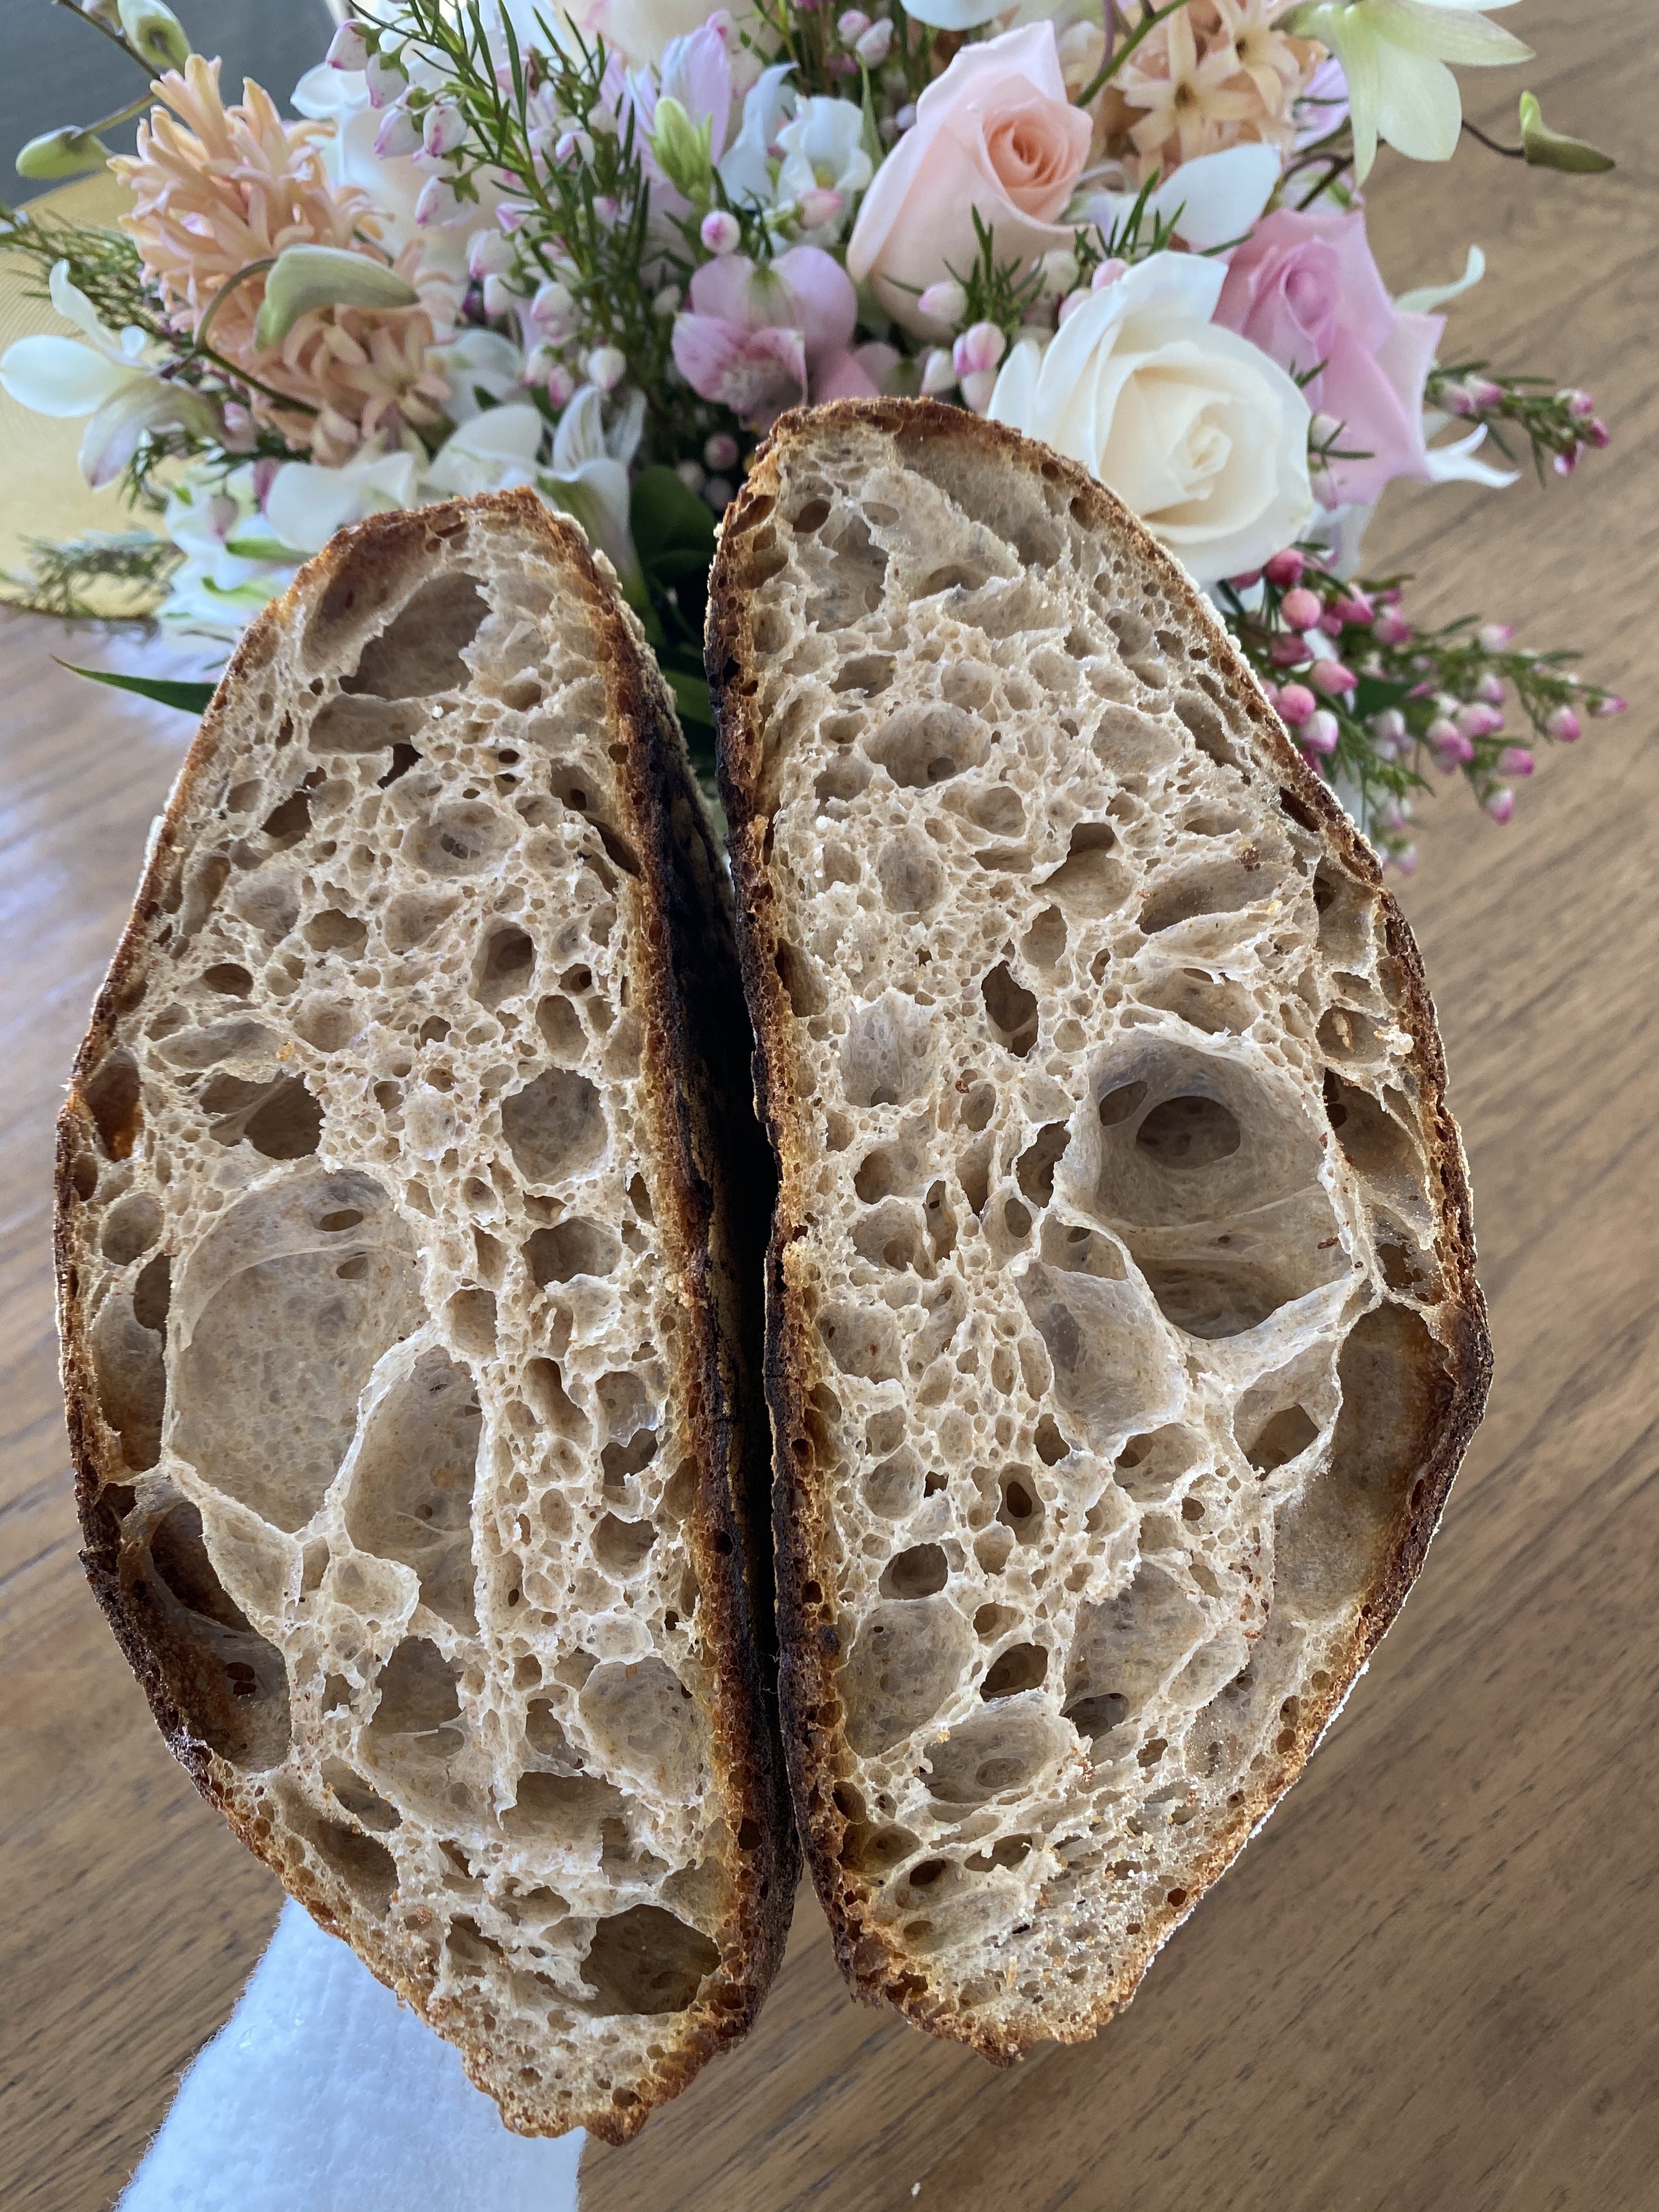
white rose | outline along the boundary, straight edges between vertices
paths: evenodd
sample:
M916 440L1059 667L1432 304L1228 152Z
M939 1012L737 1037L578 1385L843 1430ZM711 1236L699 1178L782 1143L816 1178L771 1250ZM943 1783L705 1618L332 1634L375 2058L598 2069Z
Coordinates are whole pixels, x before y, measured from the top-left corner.
M988 413L1082 463L1127 505L1200 584L1256 568L1306 531L1315 510L1307 460L1310 410L1294 381L1254 344L1211 321L1226 272L1218 260L1164 252L1149 258L1075 310L1045 349L1030 340L1015 347L998 378Z

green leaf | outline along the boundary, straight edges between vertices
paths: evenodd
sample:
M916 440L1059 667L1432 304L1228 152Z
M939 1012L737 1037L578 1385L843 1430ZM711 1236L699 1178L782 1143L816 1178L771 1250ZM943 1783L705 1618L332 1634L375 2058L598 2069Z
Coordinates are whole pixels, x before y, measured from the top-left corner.
M705 677L677 669L664 669L664 673L674 696L681 722L695 726L697 730L713 731L714 720L708 686Z
M128 691L199 717L206 709L217 688L215 684L145 678L82 667L59 660L58 665L74 673L112 688Z
M1528 91L1520 96L1519 114L1522 148L1528 164L1569 173L1594 173L1612 170L1616 165L1614 159L1584 141L1551 131L1542 122L1540 104L1534 94Z
M659 464L643 468L634 484L630 500L630 532L642 567L649 576L664 556L701 553L706 562L713 561L714 519L707 503L686 485L673 469Z
M1367 675L1360 678L1354 694L1352 712L1357 720L1363 720L1389 708L1401 706L1416 687L1412 680L1391 680Z

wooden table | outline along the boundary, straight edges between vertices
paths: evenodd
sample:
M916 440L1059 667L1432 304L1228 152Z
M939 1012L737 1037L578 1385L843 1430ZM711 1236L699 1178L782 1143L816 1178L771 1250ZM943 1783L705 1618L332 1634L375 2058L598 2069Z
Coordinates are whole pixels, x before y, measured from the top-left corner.
M1464 152L1454 183L1385 158L1373 218L1385 271L1402 287L1453 273L1470 238L1486 244L1493 278L1455 310L1459 349L1595 386L1619 441L1573 485L1399 497L1372 540L1374 555L1416 569L1428 609L1502 612L1539 644L1578 641L1634 711L1544 763L1506 831L1455 797L1440 809L1407 900L1429 959L1471 1156L1498 1367L1493 1400L1418 1591L1303 1784L1158 1965L1131 2011L1087 2048L1047 2051L1003 2074L846 1999L811 1894L803 1892L787 1963L757 2031L623 2153L586 2153L586 2212L854 2212L916 2203L960 2212L1639 2212L1659 2203L1659 1142L1655 1141L1659 741L1654 730L1654 520L1659 500L1652 16L1647 0L1534 0L1509 17L1540 50L1529 70L1464 77L1479 120L1502 132L1526 81L1556 122L1616 145L1625 167L1611 179L1567 181ZM17 617L0 624L9 691L0 760L0 914L10 959L0 984L0 1364L8 1435L0 1474L0 2201L12 2212L97 2212L112 2200L165 2109L178 2070L226 2015L275 1918L278 1890L198 1801L167 1754L80 1578L54 1366L48 1275L48 1135L63 1078L187 730L180 718L84 686L51 665L63 633Z

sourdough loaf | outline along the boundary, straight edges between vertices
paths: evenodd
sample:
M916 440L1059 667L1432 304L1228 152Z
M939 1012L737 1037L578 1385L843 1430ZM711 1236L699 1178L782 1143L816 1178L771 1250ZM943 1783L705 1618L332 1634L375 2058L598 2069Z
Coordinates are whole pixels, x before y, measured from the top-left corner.
M767 1377L775 1434L781 1708L799 1824L844 1970L859 1992L995 2058L1091 2033L1131 1996L1154 1953L1297 1775L1412 1583L1483 1400L1489 1364L1463 1162L1417 950L1367 848L1294 750L1207 605L1120 505L1082 470L1003 428L930 403L846 402L781 421L726 525L713 580L708 653L762 1105L782 1180L768 1266Z
M749 1107L748 1040L722 878L667 696L636 629L575 532L524 492L373 520L334 543L244 639L185 762L77 1065L60 1129L58 1252L64 1373L88 1577L179 1759L287 1886L454 2043L515 2128L625 2137L753 2017L779 1954L793 1887L793 1840L764 1692L770 1603L757 1295L769 1170Z

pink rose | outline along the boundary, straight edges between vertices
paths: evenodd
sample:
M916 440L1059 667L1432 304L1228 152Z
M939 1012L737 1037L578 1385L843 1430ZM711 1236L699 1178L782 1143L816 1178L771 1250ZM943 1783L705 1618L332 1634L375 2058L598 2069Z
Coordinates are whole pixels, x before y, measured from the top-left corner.
M853 284L836 259L819 248L799 245L763 269L742 255L722 256L700 267L690 280L690 310L677 318L672 337L673 359L682 376L699 395L729 406L748 427L764 428L787 407L813 398L872 396L894 357L890 349L872 346L851 349L858 309Z
M1072 246L1073 232L1058 222L1088 155L1092 129L1088 117L1068 102L1052 22L1043 21L963 48L919 100L916 122L882 164L862 203L847 252L847 269L856 282L868 280L893 319L920 336L946 336L945 326L919 313L918 294L950 273L964 277L978 258L974 214L995 232L999 257L1034 259L1050 249Z
M1341 422L1339 447L1366 455L1364 459L1334 459L1316 483L1326 506L1372 502L1392 478L1430 477L1422 422L1425 384L1444 324L1443 317L1397 311L1387 293L1367 241L1363 213L1334 214L1280 210L1267 216L1233 257L1214 319L1248 338L1293 375L1318 370L1304 388L1310 407Z

